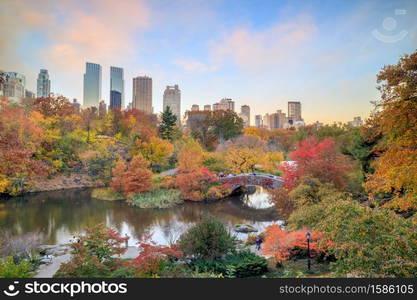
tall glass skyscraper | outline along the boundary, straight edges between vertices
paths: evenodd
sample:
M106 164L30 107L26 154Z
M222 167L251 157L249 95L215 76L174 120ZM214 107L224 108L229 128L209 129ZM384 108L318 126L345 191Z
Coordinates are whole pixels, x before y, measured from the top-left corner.
M115 67L111 66L110 69L110 106L111 108L116 107L124 108L124 82L123 69L118 67Z
M40 98L40 97L44 98L49 97L50 91L50 83L48 71L45 69L41 69L37 79L37 97Z
M98 64L86 62L86 72L84 75L84 83L83 106L86 107L90 107L94 106L98 108L101 97L102 73L101 66Z

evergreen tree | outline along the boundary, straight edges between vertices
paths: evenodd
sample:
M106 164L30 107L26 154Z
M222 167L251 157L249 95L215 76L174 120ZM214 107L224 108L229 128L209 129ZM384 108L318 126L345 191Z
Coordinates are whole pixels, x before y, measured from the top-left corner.
M162 112L161 117L162 121L159 127L159 133L161 137L161 138L165 139L173 141L171 140L173 139L175 132L175 128L177 120L177 118L172 112L169 106L167 106L163 113Z

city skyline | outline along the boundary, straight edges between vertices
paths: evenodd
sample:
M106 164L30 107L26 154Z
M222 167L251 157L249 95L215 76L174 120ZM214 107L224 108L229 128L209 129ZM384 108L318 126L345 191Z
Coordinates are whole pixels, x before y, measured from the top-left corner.
M180 84L182 92L182 107L190 107L194 103L203 104L212 103L223 97L229 97L254 109L252 116L285 107L288 101L302 101L305 123L320 122L349 121L355 116L367 117L372 108L370 102L379 98L375 76L385 64L395 63L402 54L415 49L417 28L413 18L417 10L416 1L399 1L392 3L381 1L365 2L353 1L335 6L329 0L317 5L312 1L265 1L259 6L250 1L228 2L180 2L167 4L160 1L127 1L114 6L112 1L66 1L64 6L50 1L36 2L4 0L0 4L0 12L5 28L9 28L1 38L2 43L0 69L25 74L27 78L26 89L36 92L36 78L40 67L47 69L53 78L53 92L71 98L83 99L82 71L86 61L98 62L107 71L113 64L125 68L125 107L132 98L132 78L145 73L153 78L154 112L162 112L163 94L166 85ZM381 41L380 36L372 34L376 30L388 37L405 30L407 34L397 42ZM110 74L105 70L102 80L104 98L109 105ZM111 29L104 20L113 20ZM395 14L399 8L403 14ZM387 26L389 20L394 28Z

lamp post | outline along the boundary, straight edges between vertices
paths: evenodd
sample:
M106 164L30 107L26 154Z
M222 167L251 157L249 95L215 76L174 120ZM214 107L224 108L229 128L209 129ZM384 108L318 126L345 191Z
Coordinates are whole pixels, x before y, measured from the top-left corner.
M311 266L310 249L310 243L311 233L309 231L306 233L307 245L307 263L308 269L310 272Z

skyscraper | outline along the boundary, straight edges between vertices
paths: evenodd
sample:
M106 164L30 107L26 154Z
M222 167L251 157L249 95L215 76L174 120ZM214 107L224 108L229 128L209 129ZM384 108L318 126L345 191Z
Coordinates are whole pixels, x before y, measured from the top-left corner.
M262 115L255 115L255 126L257 127L261 127L262 125Z
M211 106L209 103L208 105L204 105L204 111L211 111Z
M117 107L124 108L124 78L123 69L118 67L115 67L111 66L110 69L110 108Z
M169 107L174 115L176 115L177 119L177 122L180 122L181 118L181 92L177 84L173 86L167 86L164 92L163 99L163 110L165 111L166 108Z
M86 62L86 72L84 75L84 84L83 107L90 107L94 106L98 108L101 97L102 73L101 66L98 64Z
M132 108L144 111L145 113L152 114L152 78L145 76L139 76L133 79Z
M49 77L48 70L45 69L41 69L38 75L37 82L37 97L40 98L49 97L50 93L50 81Z
M191 110L192 111L199 111L199 105L195 104L193 104Z
M301 103L297 101L289 101L288 104L288 121L291 125L292 124L297 121L302 121L301 112Z
M245 105L241 106L241 111L240 116L243 120L244 121L244 125L245 127L249 127L250 125L250 107L248 105Z

